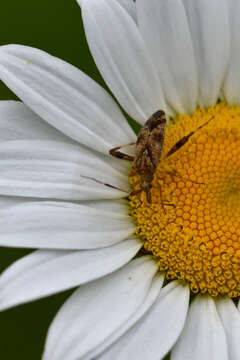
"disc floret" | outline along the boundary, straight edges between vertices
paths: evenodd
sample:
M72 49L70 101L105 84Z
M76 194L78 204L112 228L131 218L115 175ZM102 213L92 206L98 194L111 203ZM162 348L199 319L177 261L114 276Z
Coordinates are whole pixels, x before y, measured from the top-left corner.
M192 293L207 293L212 296L227 295L232 298L240 295L240 107L230 106L222 102L211 108L207 109L198 108L193 115L179 116L170 122L166 129L165 140L162 159L158 166L153 179L151 192L152 202L148 202L143 191L129 198L130 210L136 224L136 231L147 252L152 253L159 266L160 271L166 272L167 280L180 279L186 281L189 285ZM197 133L178 151L171 156L164 158L170 148L180 139L210 119L211 117L215 119ZM133 172L129 178L134 192L140 188L139 177Z

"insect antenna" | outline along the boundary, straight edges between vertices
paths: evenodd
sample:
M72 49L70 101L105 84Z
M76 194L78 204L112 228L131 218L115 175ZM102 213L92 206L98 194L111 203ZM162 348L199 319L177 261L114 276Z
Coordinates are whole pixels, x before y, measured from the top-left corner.
M95 178L87 176L81 175L80 176L80 177L94 181L97 183L104 185L111 188L116 189L127 194L129 194L128 192L113 185L107 183L101 182L103 181L98 180Z

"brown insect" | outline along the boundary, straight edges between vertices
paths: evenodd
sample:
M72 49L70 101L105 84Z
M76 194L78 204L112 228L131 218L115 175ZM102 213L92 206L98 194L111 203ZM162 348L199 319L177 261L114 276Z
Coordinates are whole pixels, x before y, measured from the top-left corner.
M166 122L166 116L164 111L158 110L148 119L140 131L136 142L114 148L109 151L110 154L115 157L133 162L133 168L140 177L141 183L141 189L131 193L132 195L142 191L146 193L148 202L151 203L151 193L152 183L156 169L160 161L164 142ZM199 130L210 122L212 118L176 142L168 152L165 157L168 157L173 154L183 146L195 132ZM136 144L136 152L135 156L131 156L120 151L119 150L124 147L128 146Z

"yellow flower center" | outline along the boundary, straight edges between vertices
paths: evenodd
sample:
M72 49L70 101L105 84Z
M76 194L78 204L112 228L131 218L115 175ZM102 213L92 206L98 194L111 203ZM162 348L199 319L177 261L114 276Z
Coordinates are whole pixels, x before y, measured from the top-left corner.
M222 102L211 108L207 109L198 108L193 115L180 115L169 123L166 130L162 159L155 173L151 192L152 202L148 203L146 195L143 191L129 197L130 211L136 222L136 232L142 242L146 251L152 254L159 266L160 271L164 271L168 280L180 279L188 282L192 293L207 293L212 296L227 295L232 298L240 295L240 106L234 107ZM186 144L171 156L164 158L164 156L179 139L193 131L213 117L212 121L193 135ZM130 176L130 182L134 191L139 190L141 185L139 176L133 171Z

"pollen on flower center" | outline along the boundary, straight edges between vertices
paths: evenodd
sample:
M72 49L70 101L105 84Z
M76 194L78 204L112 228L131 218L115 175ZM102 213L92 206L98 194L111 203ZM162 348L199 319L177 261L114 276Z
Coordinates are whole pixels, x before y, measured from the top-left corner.
M197 109L193 115L179 116L167 125L162 159L155 173L151 191L152 203L148 203L144 192L129 196L129 201L131 213L136 222L136 231L146 251L152 253L159 266L160 271L166 272L167 280L180 279L188 282L192 293L207 293L212 296L227 295L232 298L240 295L240 106L234 107L222 102L209 109ZM174 154L164 159L164 154L182 137L197 128L212 117L212 121L192 136L189 141ZM140 178L132 171L130 178L130 182L134 191L140 189Z

